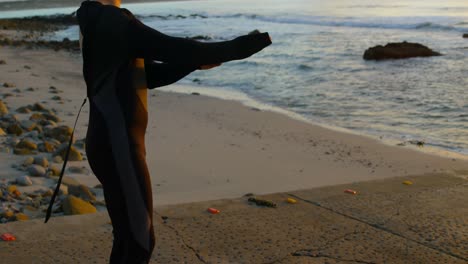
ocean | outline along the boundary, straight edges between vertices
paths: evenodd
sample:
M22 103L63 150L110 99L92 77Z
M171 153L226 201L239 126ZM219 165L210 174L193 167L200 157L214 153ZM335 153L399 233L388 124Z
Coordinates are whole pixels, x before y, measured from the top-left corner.
M269 32L274 44L248 59L226 63L222 66L208 71L198 71L179 82L192 88L203 87L203 91L226 98L241 100L246 97L265 105L271 106L302 117L314 123L347 130L396 143L418 140L433 148L468 155L468 95L466 91L468 82L468 39L462 38L463 33L468 33L468 2L451 0L446 1L424 0L391 1L349 0L331 0L327 1L307 0L213 0L203 1L148 3L121 5L136 15L146 24L166 34L183 37L203 36L210 41L228 40L256 29ZM362 55L368 47L399 41L419 42L445 55L438 57L382 61L364 61ZM77 8L60 8L29 11L18 11L0 12L0 17L12 17L61 13L70 13ZM74 26L46 37L52 39L78 39L78 28Z

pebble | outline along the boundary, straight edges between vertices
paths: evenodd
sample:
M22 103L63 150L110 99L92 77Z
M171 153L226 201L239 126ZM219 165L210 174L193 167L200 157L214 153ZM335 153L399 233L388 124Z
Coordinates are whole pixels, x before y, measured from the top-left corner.
M28 171L29 175L34 176L44 176L46 172L45 168L39 165L37 165L33 164L35 165L31 165L28 167Z
M26 214L22 213L18 213L15 215L15 219L19 221L24 221L29 220L28 216Z
M53 191L50 189L46 190L48 191L43 192L41 196L44 197L49 197L53 195Z
M2 100L0 100L0 116L2 116L8 114L9 110L8 112L8 107L6 106Z
M17 190L17 186L15 185L10 185L7 187L7 191L8 193L12 193L15 192Z
M23 163L24 166L28 166L34 164L34 159L33 157L29 157L25 159Z
M6 61L2 59L1 61L0 59L0 65L2 65L6 64Z
M71 161L82 161L83 159L83 158L80 152L73 146L71 146L70 149L68 160ZM65 144L60 145L54 155L58 155L64 159L65 159L66 149L67 151L68 144L64 143Z
M29 87L25 90L28 91L35 91L35 89L31 87Z
M82 199L88 201L92 201L96 200L96 197L95 196L86 185L81 184L77 186L75 185L73 185L69 186L68 189L69 193Z
M38 144L38 150L41 152L51 153L55 152L56 148L57 145L52 143L49 141L43 141L42 143Z
M53 162L56 163L63 163L63 158L59 155L57 155L53 157Z
M46 118L44 119L55 122L60 122L61 120L58 116L52 113L45 113L42 115Z
M0 136L6 136L7 135L5 131L0 127Z
M62 179L62 184L64 184L70 187L71 186L78 186L81 184L78 181L73 178L68 176L64 176Z
M35 103L32 107L32 110L35 111L45 111L47 110L45 106L43 104L39 103Z
M61 142L68 142L72 133L72 128L68 126L57 126L59 127L54 127L46 130L45 132L46 136L53 138Z
M28 149L29 150L37 150L37 145L35 143L28 139L22 139L16 146L16 148Z
M32 181L29 176L23 175L25 176L20 176L16 178L16 183L21 186L31 186L33 184Z
M55 100L61 100L63 99L59 96L57 95L55 96L54 96L50 99Z
M8 134L14 134L18 136L22 134L23 134L23 130L19 124L15 123L16 124L10 124L12 125L8 126L7 130Z
M68 195L64 200L62 205L63 209L65 215L69 215L84 214L93 213L97 212L97 209L92 205L90 203L72 195Z
M45 168L49 166L49 163L46 157L40 156L36 156L35 158L34 156L34 161L33 163L37 165L39 165Z
M3 87L8 88L16 87L16 85L12 83L6 82L4 84L3 82Z
M16 155L29 155L36 154L37 152L32 150L20 148L14 148L13 153Z
M31 109L26 106L23 106L18 108L17 107L16 112L25 114L27 113L31 113L32 111Z
M58 176L60 175L61 169L60 167L56 165L53 165L49 167L49 171L52 172L53 177L54 176Z

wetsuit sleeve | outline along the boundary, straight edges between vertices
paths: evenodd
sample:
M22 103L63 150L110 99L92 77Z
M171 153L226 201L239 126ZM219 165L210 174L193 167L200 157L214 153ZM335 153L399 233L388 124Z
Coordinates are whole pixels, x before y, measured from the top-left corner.
M184 65L179 65L164 63L160 63L145 59L145 68L146 80L148 89L153 89L159 87L168 85L174 83L183 78L198 68L194 66Z
M166 35L152 28L145 25L136 18L129 21L129 42L130 52L133 56L143 58L148 58L159 61L174 64L200 66L210 64L216 64L234 60L238 60L246 58L256 53L271 44L268 33L263 33L241 36L229 41L213 42L202 42L191 39L171 36Z

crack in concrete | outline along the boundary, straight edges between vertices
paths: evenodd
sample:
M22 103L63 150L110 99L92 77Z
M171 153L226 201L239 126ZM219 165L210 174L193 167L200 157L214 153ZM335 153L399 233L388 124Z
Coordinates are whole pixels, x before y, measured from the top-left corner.
M200 255L196 249L189 245L179 233L177 229L173 227L168 224L166 224L166 222L164 218L156 212L154 212L154 214L161 218L164 222L164 225L170 229L173 230L177 237L179 237L184 245L185 246L192 251L199 260L200 262L204 263L208 263L208 262L204 260L202 256Z
M448 255L455 258L460 259L458 260L468 261L468 258L461 256L433 245L424 243L419 241L402 235L398 233L379 224L373 223L368 222L362 219L340 212L328 207L324 206L318 202L305 199L293 194L287 194L290 196L302 201L316 206L342 216L349 219L357 221L377 229L399 237L415 243L427 248L437 251L442 254Z

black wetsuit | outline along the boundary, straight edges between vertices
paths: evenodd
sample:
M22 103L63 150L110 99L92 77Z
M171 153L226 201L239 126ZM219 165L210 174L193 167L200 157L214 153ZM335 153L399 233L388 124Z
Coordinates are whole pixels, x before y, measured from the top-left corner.
M114 240L110 263L147 263L155 245L152 218L152 194L150 178L146 163L144 138L147 125L146 93L136 91L134 83L135 61L139 58L144 59L144 64L147 88L154 88L175 82L203 65L216 64L248 57L271 44L268 33L245 35L229 41L204 43L189 39L167 36L143 24L133 16L131 12L125 9L92 1L84 1L77 12L80 29L83 35L83 73L87 88L87 94L90 104L89 124L86 137L86 152L91 169L102 184L109 215L112 221Z

